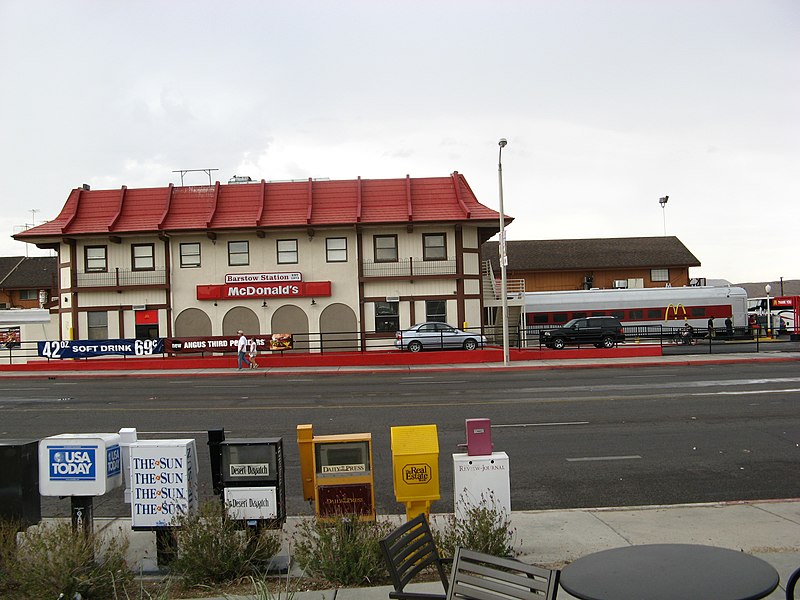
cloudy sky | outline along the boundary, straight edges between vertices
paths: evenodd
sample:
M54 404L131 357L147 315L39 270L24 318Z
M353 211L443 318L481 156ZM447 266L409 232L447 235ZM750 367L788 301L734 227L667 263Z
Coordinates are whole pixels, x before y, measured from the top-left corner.
M274 180L314 177L335 179L443 176L463 172L481 203L497 209L498 138L509 139L503 154L505 210L516 219L508 228L509 240L677 235L703 264L692 275L741 282L800 278L800 3L795 0L670 0L250 1L0 0L0 170L0 255L25 255L26 246L9 238L26 225L55 218L72 188L88 182L93 189L180 184L178 169L215 168L214 179L225 182L235 174ZM187 174L185 184L207 184L205 173ZM670 196L664 211L657 199Z

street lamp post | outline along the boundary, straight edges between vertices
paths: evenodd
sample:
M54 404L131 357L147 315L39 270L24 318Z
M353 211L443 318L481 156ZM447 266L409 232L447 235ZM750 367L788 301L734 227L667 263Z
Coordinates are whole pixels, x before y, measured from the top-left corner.
M665 196L658 199L662 209L663 230L663 234L666 238L666 230L665 211L665 207L668 201L669 196Z
M766 330L767 337L771 337L771 306L770 299L771 285L767 284L765 287L765 291L767 295L766 301L767 315L767 332Z
M501 295L502 315L503 349L503 360L504 366L509 366L509 339L508 316L507 273L507 254L505 232L503 189L502 166L502 150L507 144L507 140L502 137L499 141L498 176L499 188L499 222L500 226L499 241L499 258L501 270Z

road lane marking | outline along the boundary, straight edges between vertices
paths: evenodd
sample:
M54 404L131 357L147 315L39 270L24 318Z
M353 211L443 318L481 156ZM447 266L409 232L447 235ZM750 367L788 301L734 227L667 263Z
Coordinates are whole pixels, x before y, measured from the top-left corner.
M568 462L577 462L600 461L630 460L642 459L641 455L624 455L622 456L608 456L590 457L568 458L565 460Z
M575 422L554 422L532 423L510 424L492 424L491 428L513 428L520 427L524 428L529 427L541 427L556 426L579 425L589 424L591 422L585 421L579 421Z
M15 388L0 388L0 391L36 391L45 390L48 388L46 387L27 387L29 388L22 387L19 387Z
M460 380L458 381L401 381L399 385L413 385L417 384L430 385L459 385L468 383L464 380Z
M726 391L714 392L693 393L689 395L694 396L704 396L727 395L742 395L763 394L786 393L793 393L800 392L800 388L791 388L789 389L765 390Z

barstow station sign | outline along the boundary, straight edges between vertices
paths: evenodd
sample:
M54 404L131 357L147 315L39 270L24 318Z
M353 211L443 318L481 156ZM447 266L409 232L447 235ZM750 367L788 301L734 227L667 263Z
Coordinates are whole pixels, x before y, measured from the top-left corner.
M223 300L269 298L316 297L331 297L331 281L311 282L303 282L301 272L289 272L287 273L256 273L226 274L224 284L198 285L196 289L198 300Z

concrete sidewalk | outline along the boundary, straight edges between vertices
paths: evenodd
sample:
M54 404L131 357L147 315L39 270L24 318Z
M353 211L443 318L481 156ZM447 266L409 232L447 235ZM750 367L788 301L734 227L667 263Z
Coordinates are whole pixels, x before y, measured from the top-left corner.
M784 585L790 573L800 566L800 499L774 501L601 509L581 509L513 512L512 519L520 549L519 559L526 562L559 568L587 554L616 547L654 543L686 543L718 546L742 551L759 557L776 567L782 584L768 598L774 600L785 598ZM298 592L293 596L295 600L359 600L388 598L389 586ZM409 590L442 591L439 582L412 585ZM558 598L567 600L574 598L561 589ZM287 521L287 529L291 529L296 517ZM230 596L230 600L248 598L248 596ZM438 518L433 515L434 527Z

